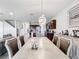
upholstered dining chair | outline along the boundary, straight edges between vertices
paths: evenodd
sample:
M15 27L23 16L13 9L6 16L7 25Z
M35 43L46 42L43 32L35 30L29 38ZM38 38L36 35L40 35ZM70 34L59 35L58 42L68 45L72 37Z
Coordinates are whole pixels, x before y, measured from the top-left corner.
M72 42L71 39L66 38L62 37L64 38L60 38L60 48L65 54L69 56L72 46Z
M9 56L9 59L13 59L11 58L16 54L19 49L18 50L17 39L15 38L10 39L6 40L5 45L6 48Z
M18 36L18 46L19 50L25 43L24 40L24 36Z
M24 40L24 36L20 36L19 38L22 46L25 44Z
M52 42L56 45L57 45L58 37L59 36L54 36Z
M60 43L59 36L58 35L54 35L52 42L59 48L60 47Z

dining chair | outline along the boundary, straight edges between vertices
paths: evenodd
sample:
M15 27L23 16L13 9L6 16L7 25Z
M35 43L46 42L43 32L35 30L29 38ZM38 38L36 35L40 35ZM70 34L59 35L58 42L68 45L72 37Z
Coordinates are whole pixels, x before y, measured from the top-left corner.
M56 45L57 45L58 37L59 36L54 35L52 42Z
M14 38L6 40L5 45L6 48L9 56L9 59L13 59L11 58L16 54L19 49L18 48L17 42L17 38Z
M25 43L24 40L24 36L18 36L18 46L19 50Z
M60 47L60 43L59 36L58 35L54 35L54 36L52 40L53 43L59 48Z
M62 37L64 38L60 38L60 50L62 50L65 54L69 56L72 46L72 43L71 39L66 38Z
M19 38L22 46L25 44L24 40L24 36L20 36Z

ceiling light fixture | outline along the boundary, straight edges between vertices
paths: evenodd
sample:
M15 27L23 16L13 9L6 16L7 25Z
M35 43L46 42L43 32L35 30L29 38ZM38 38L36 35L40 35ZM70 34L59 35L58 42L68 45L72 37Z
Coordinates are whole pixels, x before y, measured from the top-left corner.
M8 13L12 16L15 14L12 12Z
M43 13L43 0L41 0L41 16Z
M41 17L39 19L39 23L40 25L45 24L46 24L46 18L44 14L43 13L43 0L41 0Z

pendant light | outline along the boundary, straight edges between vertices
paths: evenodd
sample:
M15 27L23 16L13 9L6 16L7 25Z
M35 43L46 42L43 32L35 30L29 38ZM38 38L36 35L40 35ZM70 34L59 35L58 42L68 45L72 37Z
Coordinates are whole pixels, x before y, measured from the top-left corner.
M46 22L46 18L44 14L43 13L43 0L41 0L41 17L39 17L39 25L45 24Z

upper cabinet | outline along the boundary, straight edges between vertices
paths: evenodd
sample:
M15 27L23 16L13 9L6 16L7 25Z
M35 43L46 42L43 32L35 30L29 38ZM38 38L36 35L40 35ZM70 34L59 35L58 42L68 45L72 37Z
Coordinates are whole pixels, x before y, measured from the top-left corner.
M69 27L79 27L79 4L76 5L69 10Z
M47 23L47 29L56 29L56 20L51 20L51 21Z

